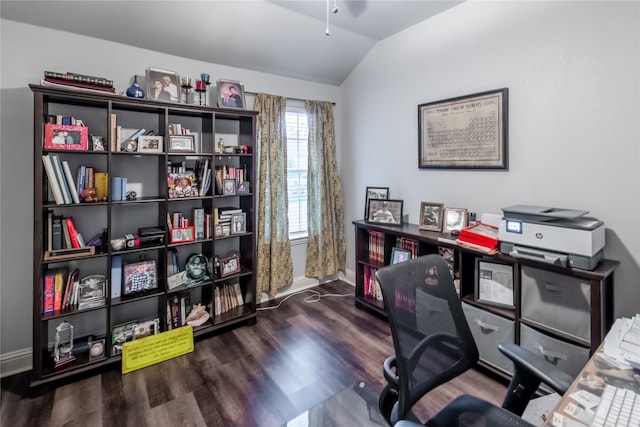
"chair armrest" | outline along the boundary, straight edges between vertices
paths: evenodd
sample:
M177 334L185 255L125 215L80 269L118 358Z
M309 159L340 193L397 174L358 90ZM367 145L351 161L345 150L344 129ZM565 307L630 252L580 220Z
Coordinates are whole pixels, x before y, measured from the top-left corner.
M405 420L401 420L394 424L394 427L424 427L423 424L418 423L411 421Z
M549 386L555 391L561 395L565 393L573 382L573 378L563 370L554 365L536 354L518 345L511 343L502 343L498 345L498 349L515 364L517 369L523 369Z

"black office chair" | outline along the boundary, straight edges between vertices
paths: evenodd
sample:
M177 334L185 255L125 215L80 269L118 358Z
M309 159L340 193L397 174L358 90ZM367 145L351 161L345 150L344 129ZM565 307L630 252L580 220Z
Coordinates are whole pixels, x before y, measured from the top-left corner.
M468 325L447 264L443 258L437 255L426 255L403 263L387 266L378 270L376 276L381 287L393 339L395 354L384 361L384 375L388 384L380 395L379 402L381 413L390 424L399 427L411 427L423 424L410 410L426 393L454 378L477 364L479 357L478 349ZM469 395L460 396L450 403L427 422L426 426L531 426L519 417L542 381L558 393L565 394L573 379L566 373L540 357L514 344L500 344L499 349L514 362L515 371L506 396L501 408L483 400Z

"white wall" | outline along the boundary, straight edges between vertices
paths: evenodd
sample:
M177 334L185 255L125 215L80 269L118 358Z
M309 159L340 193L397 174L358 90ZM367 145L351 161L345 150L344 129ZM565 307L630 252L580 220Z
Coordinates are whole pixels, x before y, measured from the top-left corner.
M441 202L450 207L465 207L475 212L502 213L500 209L517 203L581 209L604 221L607 230L605 256L622 262L615 274L615 315L631 315L640 311L639 271L640 251L640 179L638 163L640 159L640 67L640 4L636 2L503 2L469 1L379 43L343 83L343 111L342 154L347 220L363 218L365 186L389 186L392 198L402 199L411 223L417 223L421 201ZM442 171L418 169L418 139L417 108L418 104L504 87L509 88L509 171ZM354 267L354 235L348 232L348 266Z
M246 91L271 93L294 98L332 101L336 103L335 114L338 127L340 114L340 92L338 87L287 78L214 64L200 62L82 36L32 26L1 19L0 128L0 260L0 355L2 370L23 369L25 359L29 361L32 341L32 253L33 203L32 199L33 171L33 99L29 84L40 83L44 70L70 71L91 75L105 76L113 80L118 91L122 93L131 83L135 74L144 76L147 66L177 71L179 75L195 77L204 72L209 73L213 81L224 78L243 81ZM306 245L297 245L292 248L295 274L303 276Z

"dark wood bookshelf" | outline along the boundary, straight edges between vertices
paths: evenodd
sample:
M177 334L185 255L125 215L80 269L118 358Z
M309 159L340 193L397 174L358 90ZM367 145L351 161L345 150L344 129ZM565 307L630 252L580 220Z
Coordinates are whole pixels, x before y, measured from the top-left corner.
M159 318L161 332L168 329L167 308L170 297L188 295L190 303L205 305L211 317L208 322L194 329L194 336L198 337L255 322L257 305L255 269L256 255L256 201L254 194L227 196L215 195L215 166L225 165L243 168L252 188L257 188L255 165L256 129L257 112L132 98L108 93L97 93L30 85L34 99L34 151L33 316L33 355L32 386L38 386L121 362L121 354L112 355L111 335L113 327L131 321L142 321ZM86 203L57 205L41 157L50 153L69 163L75 181L79 165L86 165L108 174L108 187L113 176L128 177L127 190L138 191L138 197L132 200L111 200ZM108 243L91 255L72 256L64 259L44 260L44 251L47 247L47 211L58 215L73 216L77 229L86 238L107 230L107 242L137 233L139 227L158 227L166 232L162 243L116 251ZM107 277L106 302L103 306L78 311L75 307L51 313L43 313L43 279L48 269L55 268L80 269L80 278L95 274ZM208 237L186 242L170 243L166 221L167 213L181 212L192 221L193 208L201 208L213 216L215 208L221 205L240 208L246 215L246 232L217 238ZM213 277L191 286L167 287L167 257L172 250L177 252L179 269L183 271L190 254L204 254L211 267L215 255L222 259L230 252L239 253L242 269L236 274L224 278ZM203 196L169 199L167 186L167 163L186 162L187 168L194 168L197 160L202 164L207 161L212 172L210 190ZM89 150L44 149L46 117L58 115L80 118L88 128ZM105 338L104 357L90 361L86 353L78 351L74 362L52 369L52 354L55 338L55 328L62 320L74 325L74 344L86 343L89 336ZM111 283L124 283L124 277L112 277L112 262L115 256L121 257L123 266L143 260L155 260L157 288L139 294L112 296ZM156 130L164 139L162 152L124 152L112 149L111 142L116 133L111 122L112 114L123 130L123 139L131 129ZM213 315L215 288L223 282L239 282L244 304L218 316ZM197 137L196 153L168 152L167 145L170 124L181 124ZM249 153L220 154L216 152L216 133L237 133L239 144L250 147ZM91 135L101 136L106 146L104 151L92 151Z

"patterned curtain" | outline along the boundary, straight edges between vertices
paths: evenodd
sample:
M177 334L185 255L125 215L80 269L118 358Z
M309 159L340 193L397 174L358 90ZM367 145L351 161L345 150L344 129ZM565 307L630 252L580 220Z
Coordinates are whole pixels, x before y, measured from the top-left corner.
M288 215L286 178L287 174L286 137L286 98L267 94L257 94L253 108L260 113L257 118L258 174L258 211L257 262L257 294L267 293L272 298L279 288L289 285L293 282L293 267L290 244L288 236Z
M306 101L305 105L307 113L309 130L307 186L308 196L308 241L305 271L305 276L322 279L345 270L346 258L346 244L344 230L344 218L343 199L336 157L333 105L329 102L313 101Z

